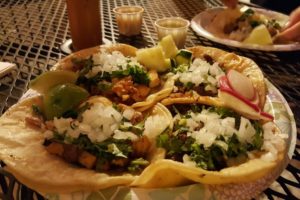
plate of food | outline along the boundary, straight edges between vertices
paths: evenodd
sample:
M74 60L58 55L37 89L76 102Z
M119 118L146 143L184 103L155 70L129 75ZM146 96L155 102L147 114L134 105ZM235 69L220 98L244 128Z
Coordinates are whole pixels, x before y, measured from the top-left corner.
M281 13L269 10L244 6L244 7L233 9L222 7L211 8L204 11L194 17L191 22L191 26L196 33L215 42L235 47L249 49L255 49L265 51L291 51L300 50L300 46L299 42L285 41L280 40L277 36L284 28L288 21L289 17Z
M4 170L12 174L21 183L38 192L48 199L158 199L156 198L173 199L179 196L186 200L201 196L205 199L250 199L256 197L274 181L285 168L291 157L295 146L296 130L293 115L288 105L278 90L265 79L259 67L250 59L215 48L199 46L178 50L171 36L167 36L154 47L139 49L123 44L104 45L80 51L64 58L55 65L51 71L42 74L32 81L27 96L2 115L0 119L0 159L4 164Z

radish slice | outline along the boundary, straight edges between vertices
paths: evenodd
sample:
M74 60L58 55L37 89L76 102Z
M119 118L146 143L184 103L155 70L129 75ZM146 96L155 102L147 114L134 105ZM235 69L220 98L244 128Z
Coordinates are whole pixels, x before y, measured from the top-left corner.
M251 103L249 104L243 101L237 97L226 91L219 91L219 97L224 101L225 105L231 108L242 115L250 119L258 120L261 119L260 115L260 111L258 107Z
M271 121L273 120L273 116L265 112L262 112L259 106L258 105L259 100L255 90L254 96L255 94L255 98L251 101L235 91L230 87L229 82L227 76L221 76L219 80L220 89L219 90L219 96L225 104L227 106L231 108L237 112L250 119L259 120L261 119L267 121Z
M264 112L261 112L260 115L261 115L261 119L265 120L266 121L273 121L274 119L274 117L268 113Z
M255 98L255 90L251 81L249 78L235 70L229 70L228 74L227 72L227 77L229 81L229 83L232 89L247 99L251 101L252 100Z
M258 91L255 91L255 95L253 99L251 100L250 101L254 104L259 106L259 96L257 92Z
M227 77L228 76L221 76L219 80L220 87L220 91L228 93L233 96L237 98L238 100L242 101L247 104L253 109L258 112L260 111L260 109L258 105L253 103L249 100L232 89L229 85L229 81ZM233 104L235 104L234 101ZM226 104L226 99L225 102ZM237 109L239 109L238 107Z

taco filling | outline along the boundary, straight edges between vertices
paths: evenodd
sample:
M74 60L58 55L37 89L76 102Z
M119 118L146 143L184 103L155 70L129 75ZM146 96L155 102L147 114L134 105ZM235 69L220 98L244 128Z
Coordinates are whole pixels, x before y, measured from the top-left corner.
M279 153L284 150L285 146L284 140L278 132L278 130L272 122L262 124L258 121L248 119L226 108L201 106L199 105L178 105L169 106L173 116L174 127L171 133L164 133L157 137L157 145L166 149L166 158L181 162L189 166L193 166L212 171L218 171L232 166L236 166L246 162L251 159L256 158L260 158L266 161L276 161Z
M205 96L217 96L218 90L218 80L221 76L225 74L225 73L220 67L218 63L213 61L213 59L207 55L206 58L208 59L196 58L190 63L183 64L173 67L173 71L170 75L174 77L175 83L173 89L173 93L189 93L193 91L200 95Z
M99 97L93 97L77 108L67 112L61 117L56 117L52 120L45 121L43 126L45 130L43 133L45 137L44 145L47 151L52 154L58 155L68 162L80 165L86 168L93 169L100 172L113 171L120 171L139 172L149 164L148 157L151 146L155 137L163 132L169 125L168 123L158 126L161 121L167 122L167 119L159 113L155 114L151 113L153 111L138 112L123 104L113 104L107 99ZM37 107L33 106L34 110L37 111Z
M93 55L86 59L79 58L75 59L72 59L74 69L79 70L79 76L76 84L84 87L93 95L103 95L117 102L124 102L127 104L131 104L135 102L144 100L150 93L151 88L158 86L160 83L157 72L153 70L147 71L147 69L137 62L136 57L127 57L118 51L108 52L102 48L101 51Z

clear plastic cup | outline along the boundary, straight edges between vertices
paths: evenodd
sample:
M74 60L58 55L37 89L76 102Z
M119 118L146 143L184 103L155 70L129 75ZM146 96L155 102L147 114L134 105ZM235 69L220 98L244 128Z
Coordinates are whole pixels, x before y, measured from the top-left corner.
M169 18L164 18L156 20L155 22L155 26L157 30L158 38L160 41L164 36L168 35L172 35L173 38L178 48L183 48L186 40L188 27L189 27L190 23L189 21L180 17L167 17Z
M126 36L132 36L140 34L141 30L142 21L142 17L144 10L141 6L121 6L113 9L114 14L115 13L117 25L118 25L119 33Z

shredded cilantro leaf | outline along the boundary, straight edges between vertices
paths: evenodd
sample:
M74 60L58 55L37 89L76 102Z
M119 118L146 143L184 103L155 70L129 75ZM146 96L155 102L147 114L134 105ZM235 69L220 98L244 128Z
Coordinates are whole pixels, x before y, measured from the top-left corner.
M249 8L250 9L248 9L244 12L243 13L237 20L238 21L244 21L245 20L254 14L254 11L253 10Z
M148 164L149 166L149 161L146 160L142 158L139 158L131 161L129 166L128 167L128 171L132 172L136 172L141 170L147 166Z
M43 116L43 113L40 107L34 104L32 106L33 113L39 116Z
M91 56L87 59L82 59L74 58L71 60L73 64L79 67L80 69L79 76L82 76L88 73L92 68L94 64L93 61L92 56Z
M112 73L112 77L120 78L128 76L131 76L134 82L137 83L141 84L148 85L150 81L149 77L146 71L142 68L136 65L129 65L128 63L127 68L128 69L123 70L113 71Z
M172 107L173 114L180 114L180 119L176 119L174 122L174 126L172 132L177 134L171 134L164 133L158 136L156 142L156 146L166 149L167 153L167 158L182 162L183 156L186 154L190 156L191 160L195 162L198 167L209 170L220 170L226 167L230 166L234 163L244 162L247 158L247 151L260 150L263 144L263 132L262 125L257 121L251 120L252 125L256 131L256 133L253 137L251 142L241 142L239 139L237 134L233 133L232 136L225 136L221 135L217 137L215 142L210 147L204 147L204 145L197 142L193 137L189 136L189 127L187 127L186 119L190 117L191 112L199 113L204 109L209 109L210 112L218 113L221 117L223 119L227 117L231 117L235 118L235 121L238 125L237 130L239 127L241 116L233 111L226 108L212 107L206 108L205 106L196 104L188 106L186 111L181 111L184 109L180 109L181 113L177 110L177 105L173 105ZM199 123L199 130L204 126ZM244 161L240 161L242 157Z

